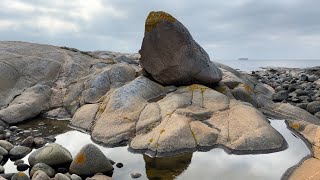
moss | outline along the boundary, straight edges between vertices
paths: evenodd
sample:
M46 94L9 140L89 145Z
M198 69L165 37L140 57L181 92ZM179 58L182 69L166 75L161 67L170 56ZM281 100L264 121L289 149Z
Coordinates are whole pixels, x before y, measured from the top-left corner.
M80 153L76 156L75 161L77 164L84 164L86 162L86 158L85 154L81 153Z
M168 21L172 23L173 23L177 20L169 14L162 11L157 12L151 11L153 12L150 12L146 20L145 25L145 29L148 33L149 32L155 29L157 25L160 21Z
M191 130L192 135L195 140L196 140L196 136L194 131Z

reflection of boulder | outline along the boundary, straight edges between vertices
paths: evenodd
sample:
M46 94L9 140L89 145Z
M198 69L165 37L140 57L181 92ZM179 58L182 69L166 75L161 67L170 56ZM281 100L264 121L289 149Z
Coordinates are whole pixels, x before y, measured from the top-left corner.
M192 157L192 153L185 153L174 156L168 157L152 158L148 156L144 155L145 166L146 168L146 173L149 180L169 180L174 179L185 171L188 167L191 162Z

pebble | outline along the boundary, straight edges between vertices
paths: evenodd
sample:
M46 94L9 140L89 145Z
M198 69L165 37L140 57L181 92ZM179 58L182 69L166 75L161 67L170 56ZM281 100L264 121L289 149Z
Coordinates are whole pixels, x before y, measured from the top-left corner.
M14 165L23 164L24 162L24 160L20 159L18 161L17 159L14 163Z
M27 164L23 164L25 163L22 164L18 164L17 166L17 170L20 171L25 171L29 169L31 167Z
M117 162L116 167L121 168L123 167L123 164L122 163L118 163Z
M131 178L133 178L134 179L142 177L141 176L141 174L139 173L132 173L130 174Z

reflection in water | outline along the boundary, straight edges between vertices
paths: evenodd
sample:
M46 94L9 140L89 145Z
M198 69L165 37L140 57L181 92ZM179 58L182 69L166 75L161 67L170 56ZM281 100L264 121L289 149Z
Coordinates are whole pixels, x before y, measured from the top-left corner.
M215 179L220 180L245 180L250 179L269 180L280 179L283 173L289 168L297 164L301 159L310 154L309 150L303 141L293 135L287 128L284 120L273 120L270 124L281 133L288 143L288 149L278 152L268 154L242 155L230 155L224 152L224 150L217 148L207 152L200 152L188 153L170 157L162 158L153 158L140 154L130 153L126 147L108 148L98 145L105 155L116 162L120 162L124 164L123 168L115 168L113 176L114 180L123 179L131 179L130 173L137 172L143 175L138 179L181 179L185 180L192 179L210 180ZM70 131L56 136L56 142L62 145L68 149L74 157L81 147L92 142L89 135L76 131ZM15 165L9 160L5 167L7 173L16 172ZM27 162L27 156L23 159Z
M146 155L143 156L145 162L146 174L149 180L162 180L164 179L167 180L172 180L176 177L180 175L184 170L186 170L191 162L192 157L192 153L184 153L182 154L170 157L152 158Z

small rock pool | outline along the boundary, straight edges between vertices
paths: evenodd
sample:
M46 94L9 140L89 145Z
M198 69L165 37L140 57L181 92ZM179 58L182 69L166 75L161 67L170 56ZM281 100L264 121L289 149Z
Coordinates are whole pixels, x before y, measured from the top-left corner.
M271 120L271 125L281 133L288 143L288 148L282 151L268 154L240 155L227 154L222 148L216 148L206 152L185 153L176 156L160 158L151 158L145 155L132 153L127 150L127 147L107 148L97 145L104 152L106 156L113 160L117 163L120 162L125 166L118 168L114 165L115 170L113 176L114 180L121 179L131 179L130 173L140 173L143 175L138 179L152 179L156 180L163 179L167 180L174 179L182 179L186 180L190 179L213 180L211 179L224 180L245 180L249 179L270 180L280 179L287 169L299 163L305 157L311 154L306 144L289 130L284 120ZM56 142L67 148L71 152L73 156L85 145L92 142L89 135L72 129L67 127L67 121L59 121L59 127L52 131L48 130L54 126L56 120L45 120L46 124L42 126L39 131L44 135L51 135L57 131L62 134L56 136ZM9 160L5 165L5 173L17 172L15 165ZM41 121L31 121L19 126L25 129L36 125ZM27 164L28 157L23 158Z

